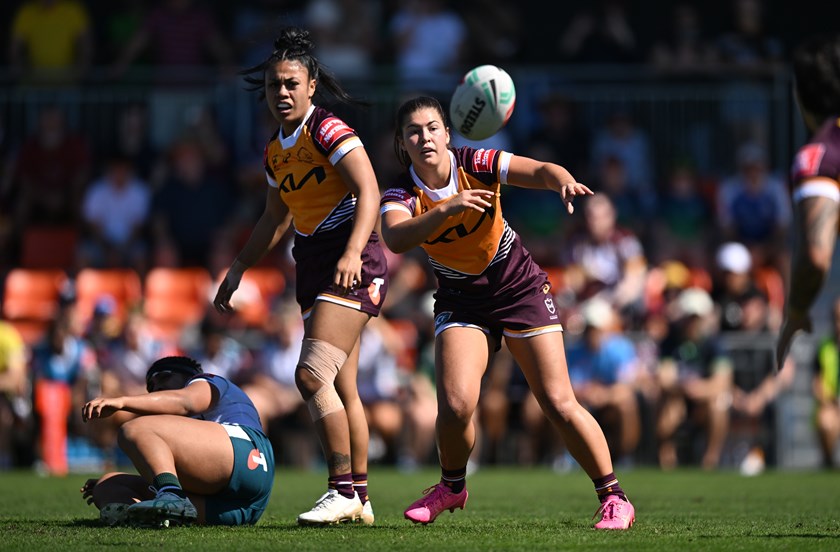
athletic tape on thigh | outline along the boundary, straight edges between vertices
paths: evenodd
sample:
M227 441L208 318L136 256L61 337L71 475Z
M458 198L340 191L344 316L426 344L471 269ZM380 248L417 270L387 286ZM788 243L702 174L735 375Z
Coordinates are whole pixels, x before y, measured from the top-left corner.
M330 414L343 410L344 406L340 398L333 385L331 384L320 388L307 402L307 406L312 420L316 421Z
M305 338L302 344L302 348L299 365L308 371L317 379L328 386L333 386L334 382L339 370L343 365L347 358L347 354L340 349L322 340Z

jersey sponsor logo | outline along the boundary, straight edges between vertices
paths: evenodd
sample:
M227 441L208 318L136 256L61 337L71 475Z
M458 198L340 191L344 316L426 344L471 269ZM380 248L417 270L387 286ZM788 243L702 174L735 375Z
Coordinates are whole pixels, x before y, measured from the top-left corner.
M290 172L285 174L278 184L280 190L284 192L289 192L299 190L313 178L317 181L318 185L325 180L327 175L324 167L316 166L309 171L301 178L299 182L295 181L294 173Z
M820 165L825 153L825 146L822 144L808 144L800 149L797 154L795 159L793 172L795 178L814 176L818 174Z
M248 460L247 465L250 470L254 470L261 466L264 472L268 472L267 466L267 462L263 453L262 453L257 449L253 449L248 456Z
M495 150L479 149L474 153L472 162L473 164L473 172L493 172L492 161L494 156Z
M381 299L380 288L385 283L383 278L374 278L372 282L368 288L368 292L371 300L374 305L378 305Z
M463 224L459 224L448 228L436 237L425 242L426 244L431 245L439 243L450 243L455 241L456 239L463 238L477 231L481 226L485 219L493 220L495 213L495 207L490 206L486 209L472 228L468 228ZM451 235L454 233L456 236Z
M354 132L346 123L335 117L331 117L326 119L320 126L316 136L317 141L325 150L329 151L334 144L341 138Z

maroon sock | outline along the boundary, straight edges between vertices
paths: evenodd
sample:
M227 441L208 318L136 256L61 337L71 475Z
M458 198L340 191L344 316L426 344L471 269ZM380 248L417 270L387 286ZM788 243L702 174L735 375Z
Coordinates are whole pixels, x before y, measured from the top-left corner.
M368 496L367 487L368 489L367 473L352 473L353 486L354 490L358 493L360 499L363 504L368 501Z
M466 470L466 466L460 469L452 470L442 469L441 483L450 488L451 492L457 494L463 491L465 487Z
M595 489L600 501L603 503L609 495L615 495L623 500L627 501L626 495L621 488L614 472L607 475L599 478L592 479L595 486Z
M353 481L351 473L347 473L334 476L328 478L328 488L334 489L345 498L352 499L354 496Z

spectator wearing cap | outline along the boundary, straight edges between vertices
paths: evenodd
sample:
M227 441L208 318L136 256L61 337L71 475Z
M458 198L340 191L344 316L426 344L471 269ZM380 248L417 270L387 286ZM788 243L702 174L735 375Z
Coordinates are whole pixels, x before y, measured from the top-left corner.
M681 455L678 449L677 432L686 421L691 434L703 428L706 434L706 447L701 460L704 469L715 469L718 465L727 434L732 383L732 363L722 348L713 323L714 304L710 295L702 288L689 288L681 291L673 306L673 323L661 346L661 358L657 372L660 394L656 427L659 462L664 469L676 468Z
M761 325L766 325L767 309L767 298L756 286L751 275L753 264L751 252L744 244L737 242L727 242L717 249L716 260L717 274L714 282L713 295L714 301L720 308L720 316L719 323L721 331L740 331L745 325L745 317L755 313L758 309L757 304L763 304L762 312L765 319ZM755 321L748 324L754 327Z
M639 441L641 429L639 410L636 392L636 382L641 367L633 342L620 332L619 318L610 303L596 296L582 305L582 313L585 324L582 336L569 347L566 353L569 373L576 396L581 403L590 410L601 425L610 444L610 448L617 456L614 461L630 459L636 450Z

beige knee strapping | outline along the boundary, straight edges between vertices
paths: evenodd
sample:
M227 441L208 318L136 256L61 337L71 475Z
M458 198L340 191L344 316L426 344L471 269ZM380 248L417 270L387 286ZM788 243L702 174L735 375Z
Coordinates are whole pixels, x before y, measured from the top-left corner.
M343 404L334 387L334 382L339 370L347 358L347 354L340 349L322 340L307 338L303 340L299 366L307 371L324 384L307 402L311 417L315 421L344 408Z
M319 420L330 414L343 410L344 406L337 392L332 384L320 388L307 402L307 406L312 420L315 421Z

